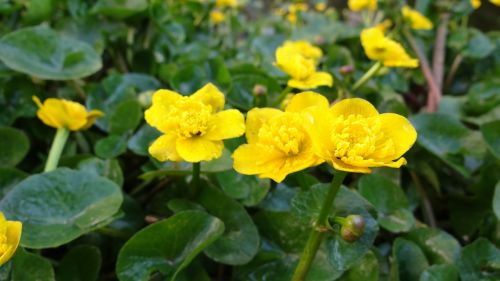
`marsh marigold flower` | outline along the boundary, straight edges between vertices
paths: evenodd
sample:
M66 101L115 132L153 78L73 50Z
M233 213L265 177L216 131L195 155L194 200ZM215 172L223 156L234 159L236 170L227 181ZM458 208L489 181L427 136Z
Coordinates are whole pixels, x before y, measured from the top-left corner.
M361 43L368 58L382 62L385 67L404 67L413 68L418 67L418 60L410 57L406 52L401 44L389 38L385 37L383 30L378 27L364 29L361 33Z
M216 6L219 7L230 7L234 8L237 7L238 3L238 1L236 0L217 0L216 2Z
M348 2L348 6L350 10L357 12L358 11L366 9L372 11L373 11L377 9L377 0L349 0Z
M212 10L210 13L210 21L214 24L216 25L224 21L225 20L225 16L224 13L218 10Z
M58 128L65 128L72 131L84 130L89 128L94 123L96 119L104 115L103 111L95 110L91 110L89 113L82 104L64 99L48 98L42 104L39 98L35 96L31 97L38 107L37 116L43 123L51 127Z
M497 6L500 6L500 0L490 0L490 4L491 3Z
M481 5L481 0L470 0L470 2L472 6L474 9L478 9Z
M397 168L407 163L402 155L412 147L417 137L416 131L409 121L403 116L392 113L379 114L375 107L367 101L359 98L341 100L328 109L320 108L312 112L315 124L312 131L314 139L317 143L316 150L318 156L326 161L337 170L360 173L371 173L370 168L384 166Z
M319 108L328 109L328 102L326 98L314 92L302 92L291 98L284 112L274 108L254 108L248 112L246 123L246 138L248 143L240 146L233 152L234 169L242 174L251 175L257 175L262 178L270 178L277 182L281 182L288 174L299 171L323 162L314 154L314 143L310 131L313 124L307 112Z
M0 212L0 266L6 263L15 253L20 241L22 229L22 223L18 221L7 221L2 212Z
M429 30L433 28L433 23L426 17L417 11L412 9L409 7L405 5L402 9L402 14L404 19L409 22L412 29L421 30Z
M155 158L161 161L181 161L196 162L212 160L221 156L224 145L222 140L243 135L245 131L244 116L236 109L222 110L225 102L224 96L214 84L209 83L190 96L184 96L169 90L158 90L153 94L152 105L145 113L145 118L148 124L158 129L163 135L156 139L149 148L149 153Z
M321 86L333 86L333 78L328 72L318 72L316 69L323 52L318 48L305 41L287 41L276 50L276 66L292 77L288 82L289 87L300 89L312 89Z

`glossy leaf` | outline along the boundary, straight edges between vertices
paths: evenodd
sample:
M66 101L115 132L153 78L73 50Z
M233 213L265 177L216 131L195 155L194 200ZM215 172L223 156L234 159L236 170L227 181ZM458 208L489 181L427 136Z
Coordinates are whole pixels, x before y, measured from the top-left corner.
M108 159L104 160L94 157L83 160L78 163L78 169L85 172L94 174L100 176L105 177L115 182L120 188L123 184L123 173L119 163L116 159Z
M452 265L433 265L424 271L420 277L419 281L458 281L459 279L458 271L456 267Z
M98 275L101 267L102 257L99 248L92 246L87 246L83 245L81 246L77 246L71 249L62 259L56 272L57 281L72 281L76 280L81 281L94 281L98 280Z
M147 0L98 0L92 8L92 12L98 14L106 15L114 18L121 19L126 18L146 10L148 6Z
M494 121L496 122L487 123L482 125L481 127L481 131L484 138L488 147L494 156L498 159L500 159L500 121Z
M39 255L31 253L23 249L18 249L13 259L12 266L12 273L11 273L13 281L18 280L22 281L24 280L51 281L55 281L55 277L54 270L49 260L46 259Z
M222 189L226 194L234 199L239 199L244 205L251 206L258 204L267 194L270 188L270 180L266 179L261 179L254 176L248 176L239 174L233 170L224 171L216 174L217 179Z
M21 162L28 152L30 147L30 143L28 138L25 133L17 129L12 128L8 127L0 127L0 151L3 151L0 154L0 167L9 167L14 166Z
M461 247L458 241L451 235L441 230L430 228L416 228L408 233L405 237L419 245L429 259L433 264L455 264L458 259Z
M494 244L483 238L479 238L479 239L468 245L463 248L457 266L459 270L461 279L463 281L475 281L479 280L486 281L491 281L500 279L500 251Z
M394 241L393 248L393 256L395 259L395 265L397 269L399 280L412 281L418 281L421 275L429 266L429 264L424 254L418 245L408 240L402 238L398 238Z

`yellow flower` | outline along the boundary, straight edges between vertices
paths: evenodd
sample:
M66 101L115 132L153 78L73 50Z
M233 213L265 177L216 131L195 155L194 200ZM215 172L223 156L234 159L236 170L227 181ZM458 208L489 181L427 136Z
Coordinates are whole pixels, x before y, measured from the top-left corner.
M216 3L216 7L221 7L219 8L226 7L230 7L234 8L237 7L238 3L238 1L236 0L217 0Z
M213 24L216 25L224 21L225 19L225 14L218 10L212 10L210 13L210 19Z
M481 5L481 1L479 0L470 0L470 2L472 6L474 9L478 9Z
M72 131L75 131L87 129L91 126L97 118L104 116L104 112L97 110L91 110L89 113L84 106L76 102L62 99L50 98L46 99L43 104L38 97L34 96L32 98L38 107L37 116L46 125L56 128L65 128Z
M308 10L308 4L304 3L293 3L288 6L288 11L291 13L304 12Z
M491 3L497 6L500 6L500 0L490 0L490 4Z
M381 29L376 27L364 29L361 33L361 42L366 54L370 59L380 61L387 67L406 67L413 68L418 67L418 60L410 57L406 52L400 43L386 37Z
M328 102L326 98L314 92L304 92L294 96L290 101L285 111L272 108L254 108L248 112L246 124L247 128L246 134L247 142L236 149L232 156L234 160L234 169L242 174L251 175L257 175L262 178L270 178L277 182L282 182L287 175L321 163L322 161L314 153L314 144L310 132L313 125L308 113L318 108L328 109Z
M349 172L370 173L370 168L384 166L398 168L402 165L406 164L406 160L401 156L409 150L416 140L417 136L416 130L406 118L400 115L392 113L380 114L368 101L357 98L343 100L335 104L329 109L318 108L312 112L315 124L312 131L316 143L317 155L326 161L336 169Z
M303 41L297 41L295 42L287 41L276 50L276 66L292 77L288 82L289 87L300 89L312 89L321 86L333 86L333 78L329 73L316 71L316 67L322 54L321 50L307 42Z
M320 12L321 12L325 11L327 7L326 3L322 2L315 4L315 9Z
M433 23L426 17L417 11L412 9L405 5L402 9L403 18L409 22L411 26L411 28L419 30L429 30L433 28Z
M161 161L181 161L196 162L212 160L221 156L224 145L222 140L241 136L245 131L244 117L237 109L222 110L225 102L224 95L213 84L209 83L190 96L183 96L173 91L161 89L153 93L152 106L145 113L146 122L164 134L155 140L149 148L149 152L152 156Z
M349 0L348 2L348 6L351 10L356 12L365 9L369 9L367 10L373 11L377 9L377 0Z
M287 14L286 18L288 21L289 22L293 25L295 25L297 21L297 14L295 13L291 13Z
M22 223L18 221L7 221L2 212L0 212L0 266L6 263L15 253L20 241L22 229Z

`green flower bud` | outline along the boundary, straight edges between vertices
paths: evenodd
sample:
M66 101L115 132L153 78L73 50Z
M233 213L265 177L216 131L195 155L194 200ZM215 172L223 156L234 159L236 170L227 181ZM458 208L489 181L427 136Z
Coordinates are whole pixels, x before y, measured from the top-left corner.
M358 215L350 215L345 218L345 219L340 230L341 237L346 241L349 242L353 242L357 240L362 236L364 232L365 222L362 216Z

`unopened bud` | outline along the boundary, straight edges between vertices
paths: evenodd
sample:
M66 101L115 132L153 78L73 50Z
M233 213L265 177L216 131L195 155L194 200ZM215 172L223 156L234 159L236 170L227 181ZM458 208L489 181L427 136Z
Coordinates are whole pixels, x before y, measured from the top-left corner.
M325 40L323 36L319 35L318 35L314 37L314 41L316 45L321 45L325 43Z
M253 89L253 91L252 91L254 96L262 96L266 94L267 94L267 89L264 85L258 84L256 84Z
M357 240L362 236L364 232L365 222L362 216L358 215L350 215L345 218L345 219L340 230L341 237L346 241L349 242L353 242Z
M352 73L354 71L354 67L351 65L345 65L341 67L340 66L339 72L340 70L340 73L344 75Z

